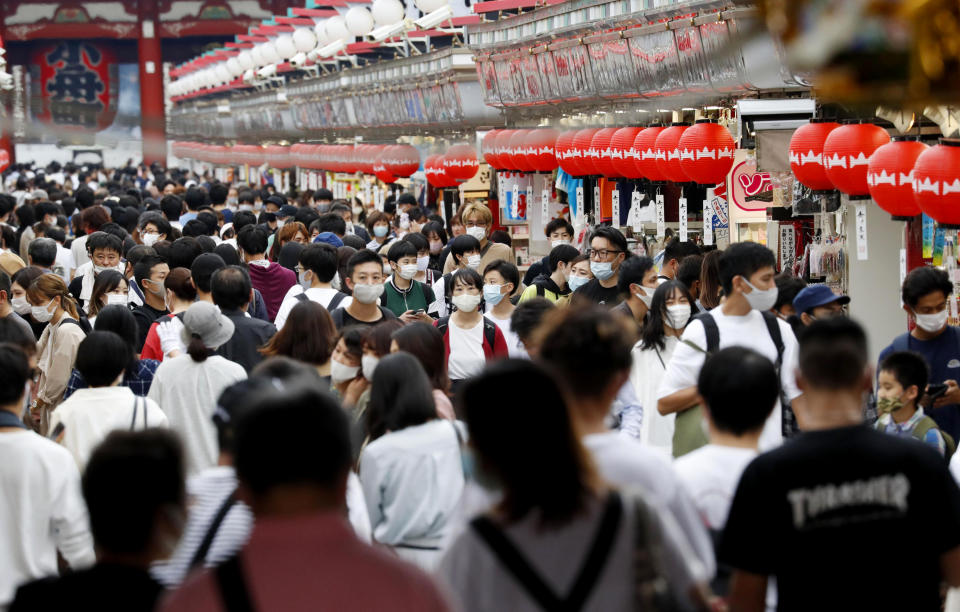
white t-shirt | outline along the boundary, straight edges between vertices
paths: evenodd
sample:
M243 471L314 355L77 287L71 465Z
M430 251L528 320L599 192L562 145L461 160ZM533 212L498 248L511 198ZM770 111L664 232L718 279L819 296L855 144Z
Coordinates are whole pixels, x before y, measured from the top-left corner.
M430 314L436 314L439 319L449 315L445 295L445 284L443 276L437 277L432 286L436 300L428 306L427 312Z
M508 354L510 358L529 358L528 353L517 335L512 330L511 321L509 317L502 319L497 318L491 311L488 311L485 316L496 324L502 333L506 342L508 349Z
M667 366L667 370L659 386L658 399L687 388L696 386L700 370L705 360L705 352L694 349L683 341L690 342L705 350L707 345L705 332L701 320L692 320L686 329ZM745 316L729 316L724 314L720 306L710 311L719 329L719 349L735 346L747 347L757 351L775 363L777 356L777 351L760 311L752 310ZM792 400L802 394L796 383L795 374L798 365L798 344L791 327L785 322L778 319L784 348L781 370L781 385L788 399ZM782 415L779 401L764 425L759 444L761 451L769 450L782 444Z
M80 475L74 460L65 448L30 431L0 432L0 481L4 484L0 499L0 526L3 544L0 548L0 609L5 609L12 599L18 586L29 580L56 575L58 571L57 554L58 549L71 568L79 569L92 565L95 559L86 506L81 494Z
M633 386L635 394L643 410L639 439L642 443L659 452L667 459L672 459L672 447L675 424L675 414L662 415L657 411L658 387L666 370L664 364L668 364L675 349L679 342L679 336L665 336L663 350L656 347L644 351L641 341L637 343L632 350L632 365L630 375L630 381Z
M706 525L712 530L722 530L725 526L730 507L741 475L745 468L758 454L757 450L708 444L675 460L673 465L679 479L689 494Z
M57 255L55 261L55 271L68 285L71 280L71 274L75 267L73 255L70 249L64 247L58 243L57 246Z
M216 465L219 454L216 431L212 418L219 396L226 387L236 382L247 378L246 370L240 365L217 355L210 356L202 363L196 363L188 353L172 358L164 359L156 371L148 396L157 403L168 417L170 428L180 435L184 444L187 474L191 476Z
M483 347L483 330L484 322L482 318L473 328L469 329L460 328L450 319L448 327L450 353L448 363L448 369L449 377L453 380L465 379L478 374L482 371L486 363L486 359Z
M706 582L713 577L716 565L712 542L689 496L680 484L669 463L661 454L639 443L636 439L616 431L583 436L582 442L591 453L600 474L607 482L622 488L638 488L649 493L647 499L660 505L670 514L686 537L687 543L699 564L695 574Z
M75 267L78 267L90 261L86 248L87 235L76 237L71 244L71 253Z
M295 283L287 292L278 310L274 321L274 325L278 330L282 328L290 312L301 300L296 297L299 295L305 293L308 299L321 305L329 310L329 305L334 296L340 292L331 288L311 288L304 291L301 285ZM348 296L341 300L337 307L346 307L352 303L352 297Z

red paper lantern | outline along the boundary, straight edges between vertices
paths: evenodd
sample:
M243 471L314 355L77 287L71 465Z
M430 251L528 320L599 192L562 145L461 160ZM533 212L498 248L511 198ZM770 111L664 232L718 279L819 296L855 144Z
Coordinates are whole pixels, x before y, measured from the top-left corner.
M549 128L542 128L529 131L526 137L524 147L524 155L527 164L533 171L544 172L550 172L558 166L555 150L555 144L560 134L557 130Z
M465 144L458 144L449 148L447 152L442 159L442 164L444 168L445 174L454 180L462 182L473 178L477 173L479 169L479 162L475 151L472 146Z
M510 152L510 143L513 136L518 130L508 129L499 131L496 137L494 143L495 158L498 163L498 169L514 170L513 161Z
M930 147L915 140L906 140L901 137L878 148L871 157L868 164L867 181L870 195L880 208L889 213L896 220L906 220L920 214L921 210L917 204L913 192L913 170L918 157Z
M600 130L595 128L581 129L575 134L571 150L573 158L573 166L577 173L573 176L587 176L593 174L598 174L598 172L594 167L594 161L591 149L593 136ZM599 159L599 153L595 156Z
M396 177L409 177L419 169L420 165L420 155L418 150L411 145L391 145L386 148L383 155L383 160L386 170Z
M698 184L712 186L724 182L733 164L733 159L736 146L732 137L726 128L708 120L698 120L696 124L685 131L679 141L681 153L681 168L688 179Z
M825 140L823 152L827 176L836 188L850 196L868 196L867 172L870 156L881 146L891 141L886 131L874 124L848 124L839 127L831 131Z
M656 142L661 132L665 130L664 126L645 128L638 133L634 142L634 148L638 157L635 159L635 165L639 174L643 177L653 181L666 181L667 177L662 172L657 164L658 156L656 146ZM663 160L667 159L664 153Z
M576 167L573 160L573 141L578 131L574 130L562 132L555 141L555 153L558 164L563 171L571 176L575 176Z
M491 130L484 135L481 144L481 154L485 162L493 168L499 168L499 161L496 155L495 148L497 135L499 134L500 130Z
M938 222L940 226L949 229L960 229L960 140L948 139L941 139L939 145L930 148L920 154L913 169L913 191L916 202L922 211Z
M424 170L428 183L436 187L446 187L451 186L452 180L446 173L443 163L443 156L439 154L434 154L427 157L424 163Z
M838 123L814 121L797 129L792 136L789 146L789 159L791 169L799 182L812 190L819 191L833 190L834 186L827 175L823 155L823 149L827 136L835 129L841 127Z
M379 180L387 184L391 184L397 180L397 177L392 174L386 167L385 163L381 161L374 164L373 171L374 176Z
M643 128L627 127L616 130L611 139L610 145L614 152L611 155L613 169L621 176L632 179L643 178L635 163L639 159L638 151L633 147L637 137Z
M515 130L508 143L507 148L507 154L512 168L524 172L531 172L535 169L527 162L525 151L525 142L531 130L522 129Z
M613 165L614 157L614 150L611 143L613 137L619 128L604 128L597 131L592 140L591 145L591 151L597 151L598 158L592 158L594 167L598 174L608 177L616 178L622 176ZM622 155L618 151L617 156Z
M661 174L669 181L679 183L690 182L681 165L681 152L679 144L680 139L688 128L686 124L674 124L664 129L657 137L655 147L657 154L657 166Z

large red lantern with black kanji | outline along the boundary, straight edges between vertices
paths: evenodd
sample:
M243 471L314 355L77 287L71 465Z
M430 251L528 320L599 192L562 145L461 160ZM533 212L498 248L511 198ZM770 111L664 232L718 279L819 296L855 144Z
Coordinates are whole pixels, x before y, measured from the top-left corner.
M660 133L668 128L659 126L657 127L650 127L642 130L638 133L634 142L634 148L638 157L635 161L635 166L642 177L652 181L664 181L668 180L666 176L660 169L658 162L658 154L656 146L656 142ZM666 159L665 153L662 159Z
M555 149L555 144L560 134L557 130L549 128L540 128L531 131L527 134L524 145L524 155L528 164L534 171L543 172L552 172L558 165Z
M571 153L573 157L573 167L577 170L575 176L586 176L597 173L594 167L591 150L593 136L600 130L592 128L578 130L574 137L571 149Z
M884 129L872 124L849 124L840 126L829 133L825 141L823 152L827 176L836 189L850 196L866 196L870 193L867 181L867 173L870 156L881 146L891 141L890 137Z
M816 191L832 191L835 187L827 175L823 155L823 149L827 136L835 129L841 127L839 123L816 121L811 122L797 129L792 136L789 146L789 160L791 169L797 180L806 187Z
M597 131L592 139L591 146L591 150L597 153L591 156L596 173L606 177L616 178L622 176L613 164L614 158L614 150L611 143L613 137L619 128L604 128ZM618 157L621 154L617 152Z
M494 169L499 169L499 161L496 152L496 139L500 131L501 130L489 130L484 136L481 142L481 154L485 162Z
M677 183L690 182L681 165L681 150L679 144L681 138L689 126L682 123L676 123L661 131L657 138L655 147L657 154L657 166L661 174L669 181Z
M575 171L578 169L574 163L573 152L573 142L577 132L576 130L569 130L561 133L555 141L555 154L560 168L567 174L571 176L576 176Z
M458 144L449 148L442 159L442 164L444 168L445 174L455 181L463 182L472 178L476 175L479 169L479 161L477 157L476 152L472 146L465 144Z
M643 128L631 127L617 129L613 135L610 142L611 149L616 152L611 154L611 164L619 176L632 179L638 179L643 177L637 167L638 151L633 147L637 137Z
M915 200L923 212L938 222L941 227L952 229L960 229L960 140L950 139L941 139L938 145L930 148L919 155L913 169L913 189Z
M902 137L896 137L893 141L878 148L870 158L868 165L867 183L870 195L880 208L887 212L896 220L907 220L922 213L913 195L913 171L917 158L930 147L920 142Z
M116 58L109 44L96 43L81 39L56 41L43 45L32 55L30 66L31 82L35 84L33 95L39 99L37 119L63 129L81 131L97 131L105 129L112 124L117 112L118 71Z
M712 186L724 182L732 166L736 145L727 128L708 120L698 120L695 125L685 130L679 141L681 155L680 166L687 178L697 184Z

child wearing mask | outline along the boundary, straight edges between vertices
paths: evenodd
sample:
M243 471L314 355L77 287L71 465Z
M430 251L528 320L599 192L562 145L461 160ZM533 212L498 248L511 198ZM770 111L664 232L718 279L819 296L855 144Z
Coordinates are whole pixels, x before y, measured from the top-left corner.
M925 415L924 410L918 404L927 386L929 370L922 356L913 352L901 351L892 353L885 358L881 364L878 376L877 407L880 416L874 427L880 431L893 435L916 439L934 448L942 455L951 454L955 448L954 442L950 436L940 431L933 419Z

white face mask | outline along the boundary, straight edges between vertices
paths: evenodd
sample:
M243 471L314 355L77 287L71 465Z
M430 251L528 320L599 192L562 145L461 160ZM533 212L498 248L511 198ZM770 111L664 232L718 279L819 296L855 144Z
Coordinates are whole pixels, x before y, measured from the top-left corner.
M24 298L13 298L11 301L11 305L13 309L17 314L24 315L30 314L31 310L31 306L29 302Z
M634 294L646 307L648 309L651 307L654 289L640 286L642 291Z
M427 270L429 263L429 258L430 260L429 254L425 256L418 256L416 266L418 271L423 272Z
M126 306L128 301L127 295L116 294L114 293L110 293L106 295L106 305L119 305Z
M417 264L406 264L399 267L398 273L400 277L407 280L411 280L415 277L419 270Z
M340 384L356 377L360 369L360 366L348 366L340 362L335 359L331 359L331 381L335 384Z
M482 256L477 254L467 256L467 266L475 270L479 269L481 262Z
M571 244L569 240L563 239L558 239L556 240L552 240L551 243L551 249L555 248L558 246Z
M749 293L743 293L752 309L757 310L762 312L770 310L776 302L778 295L778 288L775 286L766 290L761 290L755 287L744 277L744 282L753 290Z
M53 297L45 306L31 306L31 314L33 318L39 322L47 322L52 319L53 313L49 309L50 306L54 301Z
M474 226L466 228L466 235L472 236L479 241L485 240L486 236L486 228L478 226Z
M460 311L467 312L473 312L478 308L482 298L480 295L461 294L453 297L452 300L453 305Z
M151 247L159 241L159 233L150 232L141 234L142 242L144 246Z
M937 332L944 328L947 322L948 316L948 312L946 308L942 311L934 314L920 314L914 313L917 325L921 329L929 333Z
M373 304L382 294L384 290L384 286L381 282L376 284L359 284L354 286L353 293L353 297L359 302L365 304Z
M379 362L379 358L371 355L364 355L361 360L363 377L368 381L372 382L374 373Z
M676 330L684 329L690 318L691 312L691 306L688 304L677 304L666 307L667 313L666 324L670 327Z
M341 290L341 283L339 275L339 272L336 272L331 282L331 287L337 290Z

